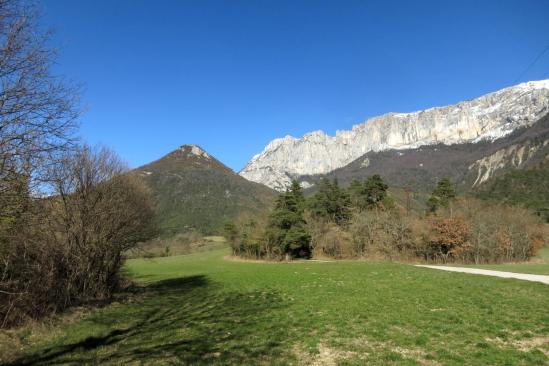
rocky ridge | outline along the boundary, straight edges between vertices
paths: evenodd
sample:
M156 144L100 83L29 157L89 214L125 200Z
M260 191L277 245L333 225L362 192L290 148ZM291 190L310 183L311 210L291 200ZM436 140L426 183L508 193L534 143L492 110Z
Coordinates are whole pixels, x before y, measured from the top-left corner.
M298 138L288 136L274 140L259 154L254 157L239 174L246 179L263 184L280 191L288 186L292 178L307 175L325 174L348 164L369 152L413 149L420 146L442 144L446 145L492 141L506 136L518 128L532 125L549 111L549 80L527 82L500 90L474 99L443 107L437 107L410 113L390 113L370 119L353 127L350 131L337 131L335 136L330 136L321 131L315 131Z

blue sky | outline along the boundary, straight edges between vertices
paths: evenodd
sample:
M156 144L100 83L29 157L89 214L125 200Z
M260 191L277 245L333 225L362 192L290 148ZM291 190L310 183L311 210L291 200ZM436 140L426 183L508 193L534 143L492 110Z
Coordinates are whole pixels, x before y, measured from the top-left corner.
M369 1L229 0L157 1L127 0L41 0L43 23L55 29L54 44L62 47L55 72L84 84L83 101L88 110L82 118L82 137L93 144L101 143L112 147L133 167L155 160L182 144L197 143L237 172L272 139L286 135L300 136L309 131L321 129L331 134L373 116L389 112L406 112L473 98L520 81L549 78L549 50L528 70L529 65L549 44L549 0L486 1Z

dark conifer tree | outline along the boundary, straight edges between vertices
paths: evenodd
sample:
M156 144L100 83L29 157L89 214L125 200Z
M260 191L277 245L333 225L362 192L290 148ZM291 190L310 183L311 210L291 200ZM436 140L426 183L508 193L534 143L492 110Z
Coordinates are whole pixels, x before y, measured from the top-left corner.
M367 178L363 183L354 180L349 188L349 192L351 196L351 201L355 207L362 211L382 206L388 204L388 196L387 194L388 186L380 175L376 174Z
M267 236L270 246L274 247L278 247L281 252L292 257L303 257L308 258L311 254L311 250L310 246L311 238L305 228L306 221L303 217L305 199L301 187L297 181L293 181L291 187L277 198L274 209L270 216L267 231Z
M323 178L319 184L319 191L309 200L309 207L313 215L317 218L321 218L325 220L334 222L339 225L344 224L349 221L351 214L350 209L351 203L350 194L340 187L336 179L332 182Z
M428 200L427 203L428 210L431 212L435 212L441 207L448 207L451 200L455 198L456 194L455 189L451 181L447 178L442 178L438 183Z

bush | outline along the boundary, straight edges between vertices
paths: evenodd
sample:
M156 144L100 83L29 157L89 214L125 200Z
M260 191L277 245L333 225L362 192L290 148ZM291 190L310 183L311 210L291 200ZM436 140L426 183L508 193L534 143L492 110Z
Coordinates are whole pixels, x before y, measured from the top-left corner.
M461 260L477 263L494 263L516 261L525 261L536 255L538 251L545 243L544 229L540 219L524 208L513 206L487 204L474 200L462 201L459 210L463 210L473 221L472 250Z
M427 248L427 257L436 260L442 260L444 263L452 259L458 259L471 250L472 246L470 240L472 233L471 223L465 219L459 218L434 218L430 220L431 232L428 239Z
M348 232L338 225L330 222L320 222L318 223L309 225L308 230L311 234L311 240L312 252L314 257L349 258L355 257L355 255Z
M407 220L398 210L392 209L390 210L382 210L366 211L354 216L349 228L349 232L352 240L354 251L354 256L359 257L386 259L390 260L407 258L410 254L408 253L411 243L411 231Z
M155 233L152 227L153 210L148 190L139 179L125 172L125 168L115 154L106 149L94 150L85 146L60 161L54 168L53 176L52 197L41 199L28 198L26 208L16 219L10 230L3 231L0 255L0 315L2 327L16 324L28 318L35 318L61 310L73 304L93 299L108 299L119 285L119 275L124 253Z
M273 255L272 250L268 245L264 232L263 226L253 219L249 219L242 224L239 231L240 234L237 238L233 245L233 254L248 258L256 258L269 257Z
M355 212L349 225L344 227L328 222L317 222L311 221L308 226L311 233L314 252L315 256L327 256L337 258L361 258L384 259L402 259L409 258L411 253L413 253L411 231L409 220L397 210L379 210Z
M415 237L423 237L423 245L418 246L418 254L427 260L438 261L454 261L466 263L494 263L530 260L545 243L544 227L540 219L527 210L520 207L492 204L469 198L460 198L445 210L441 210L437 216L426 221L428 228L423 227L415 232Z

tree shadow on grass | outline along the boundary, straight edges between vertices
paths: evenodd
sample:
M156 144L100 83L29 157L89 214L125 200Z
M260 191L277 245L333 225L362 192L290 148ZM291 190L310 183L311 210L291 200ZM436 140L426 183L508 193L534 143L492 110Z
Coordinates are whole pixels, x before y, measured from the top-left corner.
M283 306L280 296L273 290L238 292L227 292L220 285L210 282L204 275L160 281L147 287L144 297L131 303L105 309L82 321L80 325L85 332L93 335L79 340L69 332L70 341L61 340L51 347L44 347L10 365L102 364L253 364L264 363L285 353L282 345L287 338L283 326L274 326L269 314Z

